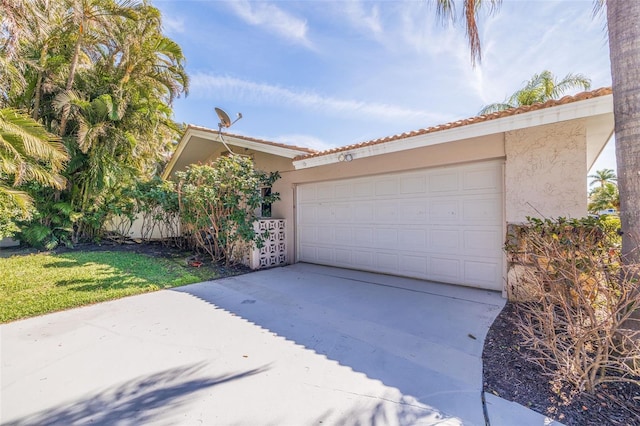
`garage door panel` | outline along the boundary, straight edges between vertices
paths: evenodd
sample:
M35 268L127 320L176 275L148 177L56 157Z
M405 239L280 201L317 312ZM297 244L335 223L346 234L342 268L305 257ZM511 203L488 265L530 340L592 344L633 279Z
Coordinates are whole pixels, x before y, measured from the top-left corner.
M375 247L381 249L398 249L398 230L391 228L376 228L374 232L375 234Z
M317 206L310 204L303 204L298 207L299 223L317 223Z
M495 257L499 254L501 254L501 230L478 230L468 229L463 231L463 239L464 243L463 248L463 254L468 255L483 257Z
M405 272L409 275L418 276L424 276L427 272L428 257L424 256L405 255L400 257L400 271Z
M316 254L318 258L319 261L323 263L333 263L334 259L333 254L333 249L328 247L322 247L320 246L316 248Z
M337 265L348 266L352 264L353 263L352 258L352 251L348 250L340 249L335 249L335 257L336 263Z
M384 197L385 196L396 196L398 192L397 185L398 187L397 179L393 178L394 179L378 179L375 183L375 195Z
M498 190L501 186L500 182L501 180L501 175L493 168L485 168L487 169L473 170L464 172L462 189L467 192L469 191L486 190Z
M459 187L459 177L458 173L454 172L433 172L429 177L429 191L435 195L452 192L454 191L458 191Z
M461 261L456 258L437 256L431 256L429 264L431 273L434 278L445 282L460 282L461 275L460 266Z
M335 241L337 245L351 245L353 241L353 235L352 228L348 227L343 227L337 226L335 229L334 241Z
M498 265L494 262L481 262L468 260L464 262L464 273L465 279L487 285L494 283L501 279L501 272Z
M370 181L357 180L352 183L353 193L354 198L364 198L368 199L374 196L374 182Z
M300 235L300 241L304 241L307 244L318 243L316 233L316 226L309 226L303 225L305 226L299 226L298 231Z
M429 205L429 223L433 224L454 223L458 222L460 214L460 204L458 200L442 199L438 199L436 200L432 200Z
M300 185L297 200L298 221L297 228L298 259L302 261L381 272L498 290L502 288L503 255L502 251L503 221L502 167L499 161L434 169Z
M366 223L372 223L374 220L374 204L370 202L362 202L358 203L351 203L352 208L353 218L354 223L359 223L357 224Z
M333 207L333 212L335 223L348 223L352 221L352 209L350 204L338 204Z
M502 213L502 207L500 203L500 196L494 196L489 197L485 196L474 196L472 197L465 197L462 201L462 221L466 224L471 225L481 223L500 224Z
M316 214L317 220L321 223L328 223L332 222L333 214L333 210L331 204L320 204L316 206Z
M307 185L305 186L300 186L298 189L298 198L300 202L315 201L316 199L316 187L311 185Z
M447 254L454 254L459 252L461 244L460 243L462 230L451 228L441 228L439 229L432 229L429 235L430 235L429 247L431 252Z
M427 216L427 203L424 201L408 201L406 202L401 202L401 206L399 212L399 219L400 223L405 224L424 224Z
M412 176L409 176L400 180L400 194L416 196L418 194L425 194L427 190L427 180L426 176L416 175Z
M359 228L354 228L353 233L354 238L352 244L356 246L369 247L373 246L374 240L374 227L361 227Z
M399 263L399 255L395 253L390 253L378 252L375 256L375 261L376 267L379 267L381 272L394 273L398 273L399 269L398 267Z
M322 244L330 244L334 243L334 239L333 235L334 233L334 228L329 226L318 226L316 232L316 236L315 241Z
M338 201L339 200L343 199L348 200L352 197L352 186L349 182L345 184L336 184L335 189L335 197Z
M391 223L396 223L398 219L398 206L396 201L386 201L378 203L374 212L375 222L380 224Z
M404 229L400 229L398 232L398 244L405 250L416 250L421 252L425 251L427 244L427 231L423 229L409 228Z
M364 251L353 251L352 254L355 266L362 268L366 270L372 270L373 266L373 253Z
M320 185L319 185L316 191L316 198L318 201L323 200L335 200L335 188L334 184L330 183L325 183Z
M299 247L299 256L301 261L304 261L313 262L317 261L316 246L315 246L307 244L302 245L302 243Z

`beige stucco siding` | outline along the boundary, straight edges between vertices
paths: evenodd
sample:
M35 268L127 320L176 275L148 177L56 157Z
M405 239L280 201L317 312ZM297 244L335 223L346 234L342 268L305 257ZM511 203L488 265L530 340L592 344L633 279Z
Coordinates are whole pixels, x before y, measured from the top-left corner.
M238 147L230 147L237 154L250 156L253 160L255 169L267 172L272 172L277 171L282 172L294 169L291 159L275 155ZM223 153L227 151L223 146L222 149L218 149L207 158L206 163L214 161Z
M403 171L492 159L503 158L505 154L504 149L504 140L502 134L465 140L365 158L355 158L350 162L344 162L306 169L280 172L282 177L274 186L274 190L280 193L281 200L275 203L273 207L273 216L277 218L283 218L287 220L287 258L290 263L296 262L295 253L295 197L296 185L303 183L324 181Z
M506 192L505 196L506 222L511 223L519 223L525 221L527 216L553 218L562 217L584 217L587 213L587 190L586 185L587 163L586 129L582 120L505 132L505 145L506 159L505 174Z
M228 150L221 142L197 137L193 137L188 141L188 145L181 153L172 169L170 178L175 179L175 173L185 171L188 166L201 163L204 164L211 162ZM268 171L285 171L294 169L291 159L284 157L232 145L229 145L234 153L251 156L257 169Z

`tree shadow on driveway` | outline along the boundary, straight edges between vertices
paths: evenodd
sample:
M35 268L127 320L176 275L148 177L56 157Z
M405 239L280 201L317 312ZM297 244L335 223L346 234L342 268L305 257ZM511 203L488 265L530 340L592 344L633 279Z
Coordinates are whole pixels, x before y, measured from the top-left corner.
M190 396L205 389L258 374L268 370L268 366L236 373L210 377L201 377L201 371L207 363L201 362L186 366L169 369L158 373L139 377L72 402L59 405L4 424L8 426L27 425L61 425L84 424L109 425L124 422L128 424L145 424L170 411L179 409L181 405L185 404Z
M482 386L482 351L485 334L504 303L498 293L394 277L301 264L289 266L171 290L187 293L329 359L399 391L386 395L359 395L384 402L355 408L339 420L339 424L484 424L481 396Z

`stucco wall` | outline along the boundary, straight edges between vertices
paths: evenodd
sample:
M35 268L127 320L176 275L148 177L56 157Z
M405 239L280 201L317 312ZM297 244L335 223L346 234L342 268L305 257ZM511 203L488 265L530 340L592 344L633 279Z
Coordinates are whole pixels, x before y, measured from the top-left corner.
M279 171L281 173L284 171L293 170L294 168L291 159L270 154L232 146L233 151L237 154L250 156L253 160L255 169L267 172ZM223 153L228 151L224 147L218 149L203 162L208 163L218 158Z
M582 121L569 122L530 128L505 133L505 150L506 154L505 179L506 222L511 223L520 223L526 220L526 216L554 218L562 217L584 217L587 213L587 188L586 183L587 167L586 152L587 148L585 127Z
M295 198L296 186L303 183L324 181L425 168L443 166L483 160L502 158L505 156L503 135L499 134L421 148L364 158L355 158L350 162L342 162L324 166L306 169L281 172L282 177L274 186L274 190L280 193L281 199L273 205L273 217L287 219L286 235L287 239L287 261L291 263L295 262Z

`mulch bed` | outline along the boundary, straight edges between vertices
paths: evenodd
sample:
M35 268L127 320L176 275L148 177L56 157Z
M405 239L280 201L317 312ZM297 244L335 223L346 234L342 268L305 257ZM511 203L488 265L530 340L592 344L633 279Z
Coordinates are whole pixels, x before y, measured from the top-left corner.
M569 426L578 425L640 425L640 386L628 383L612 383L599 385L593 394L575 392L567 385L559 389L555 387L550 377L544 375L540 367L526 360L527 351L522 344L522 339L515 325L516 312L514 304L508 302L505 307L491 327L486 338L483 353L484 391L492 393L502 398L513 401Z

